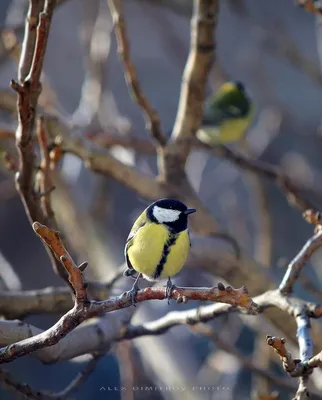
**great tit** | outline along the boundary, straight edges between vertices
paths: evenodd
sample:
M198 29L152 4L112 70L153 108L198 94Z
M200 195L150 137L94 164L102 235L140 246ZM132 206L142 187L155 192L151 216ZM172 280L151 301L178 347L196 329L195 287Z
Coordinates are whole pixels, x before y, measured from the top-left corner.
M209 97L205 102L203 119L200 127L197 133L197 138L202 142L209 145L217 145L230 143L238 141L244 137L247 129L251 122L253 114L253 105L246 92L244 85L240 81L234 82L226 82L220 87L216 94Z
M165 198L158 200L145 209L137 219L132 228L127 239L124 252L127 265L124 275L132 277L136 281L129 293L134 306L136 293L139 289L138 282L142 276L149 281L155 281L168 278L167 285L167 292L168 303L171 296L171 292L173 288L171 277L175 276L182 268L187 258L191 246L188 229L188 216L196 211L177 200Z

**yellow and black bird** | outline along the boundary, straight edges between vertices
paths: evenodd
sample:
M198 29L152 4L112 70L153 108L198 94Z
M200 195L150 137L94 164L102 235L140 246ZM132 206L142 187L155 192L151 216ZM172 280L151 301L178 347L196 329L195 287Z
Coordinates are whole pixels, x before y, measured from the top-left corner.
M232 143L243 139L252 120L253 114L253 104L247 93L244 85L240 81L225 82L215 94L209 97L205 103L203 119L200 127L197 133L197 138L204 143L212 146Z
M171 281L171 277L175 276L182 268L187 258L191 246L188 229L188 216L196 211L177 200L165 198L158 200L145 209L137 219L134 224L127 239L125 247L125 257L128 267L124 273L125 276L130 276L136 280L130 292L133 305L134 304L136 294L139 289L138 282L142 276L149 281L155 281L168 278L167 285L167 298L170 299L173 286Z

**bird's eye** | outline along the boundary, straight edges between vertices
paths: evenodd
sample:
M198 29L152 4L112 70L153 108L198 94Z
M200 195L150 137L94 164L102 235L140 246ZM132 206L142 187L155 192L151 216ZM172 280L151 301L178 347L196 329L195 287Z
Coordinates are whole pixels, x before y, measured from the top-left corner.
M235 82L235 83L238 89L243 92L245 89L245 88L242 82L238 81Z

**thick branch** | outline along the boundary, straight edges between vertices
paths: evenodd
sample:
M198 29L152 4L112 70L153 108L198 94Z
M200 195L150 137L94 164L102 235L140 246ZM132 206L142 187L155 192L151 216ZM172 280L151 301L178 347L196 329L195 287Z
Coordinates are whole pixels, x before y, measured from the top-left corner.
M310 319L304 309L296 316L297 330L297 338L298 336L300 358L302 362L305 362L311 358L313 354L313 350L314 346L311 334L311 330Z
M80 324L87 319L99 316L106 313L132 306L132 301L126 292L119 296L100 302L78 303L53 326L47 330L37 335L0 349L0 363L10 362L17 358L48 346L51 346L57 343ZM256 306L247 295L244 288L236 290L228 287L223 290L216 288L177 288L173 290L171 298L181 302L189 300L217 301L231 304L249 308L252 312L256 311ZM137 303L149 300L163 300L167 298L166 287L156 287L140 290L137 294L136 299ZM76 298L82 298L81 293Z
M34 0L30 0L30 14L31 18L26 26L19 66L19 77L20 83L11 80L11 86L17 93L18 99L17 103L18 119L18 126L16 132L16 145L19 157L19 168L16 174L16 187L25 209L28 218L31 224L35 221L46 222L39 203L39 199L34 192L34 177L35 157L33 147L33 133L37 107L38 99L41 92L41 86L40 77L43 65L52 18L56 0L45 0L44 11L39 14L39 21L36 32L34 32L37 21L36 12L40 12L40 8L44 1ZM55 262L51 254L49 253L55 272L59 274L62 278L65 278L65 270L61 267L60 263Z
M78 267L69 255L59 237L59 233L50 229L36 222L33 225L34 230L54 253L57 259L61 261L69 275L69 281L74 290L75 298L75 303L73 308L68 312L53 326L47 330L35 336L10 345L0 349L0 363L8 362L42 348L53 345L57 343L80 324L87 319L99 316L105 313L125 308L132 305L132 298L125 293L115 298L111 298L101 302L89 301L87 295L87 286L83 278L83 274L86 264L84 263ZM185 302L188 300L198 300L223 302L237 306L248 308L252 312L256 312L257 306L248 295L247 289L243 287L237 290L219 283L217 288L174 288L170 296L178 302ZM165 287L154 287L138 291L136 298L137 303L149 300L162 300L167 298L167 292Z
M110 153L106 150L95 150L91 144L82 139L75 139L66 134L62 135L62 142L64 151L74 154L84 161L85 166L98 173L110 176L127 187L133 190L145 199L154 200L158 198L169 197L173 196L178 190L173 186L156 181L153 176L149 176L131 167L124 164L110 155Z
M28 315L41 314L58 314L65 313L73 307L73 301L70 289L66 287L49 287L37 290L17 291L0 291L0 315L4 316L8 319L24 318ZM95 300L101 301L107 298L110 294L111 289L116 281L123 276L124 267L116 272L114 276L110 280L105 283L104 282L90 281L88 283L87 290L90 297Z
M156 148L154 144L150 141L143 139L138 138L134 136L125 136L115 135L104 132L100 132L98 133L91 133L87 135L88 139L105 148L111 148L114 146L120 146L126 149L132 149L140 153L143 153L149 155L156 155ZM1 138L1 131L0 136Z
M118 313L110 313L96 321L89 322L72 331L58 343L50 347L45 347L33 353L33 356L46 363L51 363L76 357L80 355L88 353L111 346L113 342L128 339L132 339L148 335L161 335L176 326L185 324L192 325L202 322L207 322L225 314L235 312L249 312L239 307L235 307L227 304L213 304L183 311L173 311L154 321L147 322L141 325L128 325L129 319L128 314L123 314L124 312L132 315L130 308ZM295 316L295 311L302 307L306 306L309 316L313 318L320 318L322 315L322 307L294 299L287 299L281 296L278 291L271 291L256 297L254 299L259 306L259 312L262 312L269 307L275 306L286 312L291 316ZM38 335L43 332L39 329L28 324L16 321L0 321L0 345L7 345L23 339ZM320 355L320 359L315 359L316 364L322 363L322 358ZM158 288L164 292L166 288ZM117 298L112 300L117 302ZM279 300L275 299L280 296Z
M215 0L195 0L193 16L191 22L191 41L189 54L183 75L178 109L171 140L163 154L163 164L165 178L174 181L179 178L184 166L189 153L192 139L200 124L203 113L203 105L207 78L212 65L215 47L214 31L216 26L219 1Z
M25 31L24 36L25 38L22 45L21 56L18 69L18 78L20 83L24 82L30 70L33 58L37 32L37 27L39 20L39 15L43 8L44 0L35 0L29 2L29 7L25 23Z

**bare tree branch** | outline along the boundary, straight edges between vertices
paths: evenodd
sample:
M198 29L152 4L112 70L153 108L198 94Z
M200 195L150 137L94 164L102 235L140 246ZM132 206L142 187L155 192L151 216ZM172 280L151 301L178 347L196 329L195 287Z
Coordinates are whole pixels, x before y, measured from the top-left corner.
M221 158L223 158L231 162L238 167L257 174L266 178L273 180L285 195L290 205L295 206L303 212L309 209L314 209L313 205L302 195L303 189L297 186L291 179L284 175L278 167L265 162L248 157L225 146L218 146L210 148L210 147L199 142L196 146L211 150L210 151L215 155Z
M254 373L259 375L267 379L271 384L276 385L291 391L296 390L297 386L291 381L286 380L272 374L265 369L255 364L250 358L243 355L232 345L227 341L221 340L217 334L209 327L204 324L197 324L191 328L193 332L204 335L212 341L219 347L223 350L234 356L239 361L248 369Z
M172 328L179 325L194 325L201 322L207 322L228 313L241 312L249 312L241 308L225 304L213 304L183 311L172 311L159 319L139 325L128 324L129 320L128 316L123 317L118 314L112 313L108 314L102 318L95 322L84 324L70 333L58 343L50 347L45 347L31 354L35 357L46 363L51 363L76 357L80 355L92 352L109 347L116 341L132 339L148 335L160 335ZM308 315L312 318L318 318L322 317L322 307L296 299L283 297L279 292L275 290L253 298L259 308L258 312L262 312L269 307L276 307L294 317L300 308L306 307ZM0 321L0 345L7 345L23 339L29 338L45 332L34 326L16 321ZM166 289L160 288L163 292ZM252 315L254 311L249 311ZM118 301L115 298L111 300ZM131 308L126 310L130 312Z
M73 393L78 390L80 386L84 383L89 376L95 369L102 356L101 354L98 354L93 356L91 360L89 361L84 369L85 370L80 371L77 375L70 383L67 387L60 392L51 394L49 398L60 400L64 400L68 398Z
M294 399L292 400L306 400L310 398L309 392L307 387L309 376L312 372L314 368L320 365L319 361L315 362L321 357L321 352L316 356L312 358L313 350L313 341L311 336L310 321L308 315L303 308L296 317L297 327L298 325L297 334L299 343L300 355L301 359L293 359L291 353L286 350L285 343L286 342L284 338L280 338L269 336L267 336L267 344L273 347L274 351L280 356L285 371L292 377L299 377L299 386Z
M74 307L63 316L57 323L47 330L37 335L5 347L0 349L0 363L10 362L17 358L48 346L54 345L85 320L91 318L132 305L132 301L126 292L115 298L111 298L101 302L89 301L87 293L87 285L84 280L82 273L88 263L77 266L73 261L60 239L58 232L50 229L36 221L33 225L34 230L54 253L57 259L61 261L69 275L69 281L74 290L75 298L75 302ZM249 296L246 287L239 289L234 289L229 286L225 287L223 284L219 283L217 288L183 288L175 287L171 294L171 298L180 302L185 302L188 300L196 300L225 302L233 305L247 308L252 312L256 312L257 306ZM167 292L165 287L154 287L138 291L135 301L140 302L150 300L163 300L167 298Z
M306 10L312 13L322 15L322 7L320 3L314 0L298 0L295 2L299 5L298 6L302 7Z
M26 74L25 70L28 65L31 51L33 55L33 57L29 72L21 83L11 82L11 86L18 93L18 118L19 122L16 134L16 142L20 161L19 170L16 180L17 189L23 202L27 214L31 223L39 218L39 209L33 193L33 179L34 157L32 142L32 135L38 98L41 91L41 84L39 80L43 63L55 1L51 0L47 0L44 11L39 15L39 23L37 30L36 42L33 48L33 42L28 35L24 40L32 48L23 50L19 70ZM38 5L39 1L32 0L33 5Z
M34 0L29 2L29 6L28 13L26 17L25 26L25 32L24 36L25 38L23 42L21 54L21 58L19 63L18 74L19 83L23 83L28 75L33 61L34 53L35 46L37 37L37 27L39 20L39 16L44 6L44 0Z
M191 22L191 41L189 54L183 75L180 97L176 119L171 138L163 155L163 172L165 179L172 182L179 181L184 169L185 163L190 151L191 141L200 124L203 113L203 104L207 79L212 65L216 42L214 36L219 5L219 1L215 0L195 0L193 15Z
M127 36L125 21L124 19L121 0L108 0L108 2L113 19L116 37L117 38L118 50L119 55L123 63L126 81L131 94L136 102L142 109L144 113L148 131L161 147L166 144L166 138L164 133L161 128L160 118L156 110L152 108L142 91L134 65L131 59L129 42Z
M87 135L87 137L90 140L96 143L104 148L110 148L114 146L121 146L127 149L132 149L140 153L143 153L149 155L156 155L156 148L154 144L150 141L131 136L129 137L117 135L110 134L106 132L98 133L93 132ZM1 131L0 136L1 138Z
M286 372L293 372L296 368L296 362L293 358L290 352L287 351L285 346L286 340L283 338L274 337L267 335L266 340L268 345L272 347L273 347L274 351L279 355L283 364L283 367Z
M37 391L34 391L29 385L18 382L12 376L9 372L5 371L2 369L0 369L0 384L13 391L21 396L26 399L41 400L45 400L46 398L45 394Z
M50 166L51 166L50 157L48 149L47 134L43 117L39 117L37 123L37 134L40 150L41 155L41 159L40 170L38 175L39 183L39 187L41 196L40 201L43 215L44 219L47 224L50 222L52 227L56 226L54 219L53 221L54 213L51 206L50 197L50 192L54 189L51 177Z
M31 224L35 221L45 222L45 218L39 205L39 199L34 192L34 179L35 157L33 147L33 133L38 99L41 92L41 85L40 78L46 50L52 18L56 2L56 0L48 0L44 1L34 0L30 0L30 25L27 25L23 42L21 56L19 64L19 78L20 82L11 81L11 86L17 93L18 99L17 103L18 119L18 126L16 132L16 142L19 158L19 168L16 174L16 188L24 205L25 211ZM55 261L50 252L49 253L55 272L66 280L66 272L59 262ZM35 32L35 29L38 19L35 15L36 11L39 12L39 23ZM44 7L42 13L40 8L44 3ZM48 198L46 202L48 206Z
M313 237L308 240L301 250L294 259L290 263L282 281L279 287L279 289L283 294L287 295L292 291L294 283L298 278L304 266L309 260L315 251L319 249L322 244L322 231L320 228L317 233Z
M281 170L276 166L244 155L236 151L224 146L219 146L212 148L198 141L194 141L193 147L205 149L212 152L215 156L226 159L232 163L237 167L274 181L280 188L282 192L286 197L290 205L294 206L303 212L312 214L316 214L317 212L313 204L303 196L305 189L300 187L287 176L283 174ZM103 147L108 148L115 146L121 146L125 148L129 148L145 154L156 155L156 148L153 143L147 140L130 137L122 137L103 132L105 133L92 133L87 135L88 139ZM0 132L0 139L13 139L13 134L8 131ZM105 170L99 170L96 172L107 173ZM319 193L312 192L312 194L319 196ZM86 143L82 142L83 146Z
M78 389L81 385L95 369L102 355L95 355L87 364L84 370L79 373L71 382L67 387L60 392L56 393L52 393L37 391L33 390L29 385L18 382L11 376L11 374L1 369L0 370L0 383L27 399L42 400L51 400L49 399L63 400L67 399L70 395Z
M111 156L107 150L95 149L88 143L81 138L77 139L71 137L67 134L61 135L63 148L65 152L71 153L83 160L85 166L98 173L110 176L127 187L133 190L141 196L147 199L154 200L157 198L169 197L178 191L175 187L155 180L154 177L145 174L123 163Z

